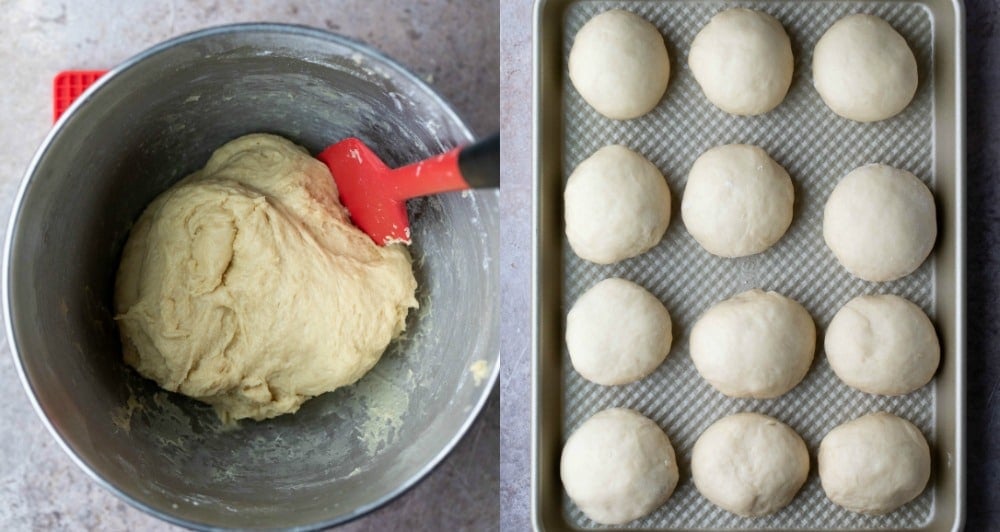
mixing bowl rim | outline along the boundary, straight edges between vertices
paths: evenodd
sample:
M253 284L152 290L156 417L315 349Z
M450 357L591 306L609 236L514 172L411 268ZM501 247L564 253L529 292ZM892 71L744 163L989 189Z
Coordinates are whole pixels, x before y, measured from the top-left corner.
M325 30L301 25L280 23L237 23L210 27L173 37L138 53L107 72L75 101L57 121L33 156L17 190L7 224L0 273L3 277L2 290L5 330L16 370L34 410L63 450L79 468L100 485L134 507L172 524L205 530L225 530L223 528L165 513L134 498L104 478L80 456L55 427L40 404L23 362L14 327L10 269L15 234L20 221L25 193L56 138L60 136L66 124L75 117L79 108L86 105L90 98L119 75L146 60L179 45L205 38L232 33L267 33L288 34L328 41L348 49L380 64L392 72L394 79L402 78L440 107L467 143L473 139L471 131L453 109L433 88L398 62L372 47L357 40ZM499 355L480 396L455 434L425 465L398 486L373 502L357 508L341 516L306 525L297 526L289 530L316 530L346 523L374 511L401 496L429 475L458 444L478 417L488 400L499 377Z

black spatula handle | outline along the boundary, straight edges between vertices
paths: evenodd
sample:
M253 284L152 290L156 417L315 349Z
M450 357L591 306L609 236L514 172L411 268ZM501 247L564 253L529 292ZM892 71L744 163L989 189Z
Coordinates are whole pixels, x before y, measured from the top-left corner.
M500 135L497 133L461 149L458 158L458 164L460 172L470 188L498 188L500 181Z

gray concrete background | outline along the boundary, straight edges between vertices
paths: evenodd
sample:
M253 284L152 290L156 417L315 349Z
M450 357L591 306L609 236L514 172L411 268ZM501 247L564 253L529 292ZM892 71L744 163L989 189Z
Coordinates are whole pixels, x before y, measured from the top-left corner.
M966 4L967 62L968 265L967 270L968 301L967 482L967 529L971 532L1000 530L1000 325L1000 156L1000 35L1000 4L992 0L967 0ZM503 363L501 375L503 429L501 439L501 529L515 531L530 530L530 334L531 180L531 42L532 0L504 0L501 9L501 126L504 142L502 205L502 311Z
M503 95L500 106L502 146L501 185L501 219L503 223L501 234L501 317L502 359L500 385L502 395L501 416L503 428L501 435L501 529L505 531L525 531L531 529L529 496L530 492L530 396L531 360L530 341L531 275L530 266L532 238L531 227L532 198L531 137L531 56L532 0L504 0L501 4L501 84Z
M490 133L499 127L499 3L494 0L422 0L418 1L368 0L293 1L181 0L155 2L20 0L0 0L0 64L6 70L0 78L0 214L5 226L14 192L30 159L51 126L50 81L59 69L109 68L148 47L176 35L209 26L234 22L263 21L297 23L328 29L367 42L395 58L434 86L478 134ZM15 372L6 338L0 338L0 507L0 527L4 530L177 530L125 504L91 480L75 466L47 432L30 405ZM494 392L485 410L455 451L422 483L389 505L340 529L353 531L412 530L496 530L499 514L497 498L500 420L499 390Z

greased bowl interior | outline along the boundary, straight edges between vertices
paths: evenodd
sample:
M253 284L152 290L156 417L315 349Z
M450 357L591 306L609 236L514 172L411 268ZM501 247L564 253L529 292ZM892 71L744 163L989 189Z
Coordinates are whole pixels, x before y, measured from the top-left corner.
M308 401L297 414L226 428L208 406L162 390L124 365L111 303L115 270L131 224L155 196L206 162L212 151L228 141L254 131L281 134L315 152L346 136L360 136L392 166L414 161L471 139L460 119L424 84L388 59L361 45L325 32L296 26L253 24L213 28L173 39L135 57L107 75L64 115L37 153L24 180L10 220L4 263L7 331L25 387L52 432L77 463L101 483L135 505L170 521L195 527L309 527L337 524L377 507L422 478L452 448L479 411L498 373L498 194L494 192L457 193L410 202L420 309L410 314L408 333L392 345L377 367L359 383Z

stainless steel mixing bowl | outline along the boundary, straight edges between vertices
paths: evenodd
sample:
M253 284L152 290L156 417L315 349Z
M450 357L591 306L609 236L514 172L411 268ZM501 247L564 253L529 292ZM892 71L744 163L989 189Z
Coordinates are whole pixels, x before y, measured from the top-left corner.
M205 163L212 150L245 133L265 131L284 135L314 152L343 137L357 134L391 164L405 163L469 140L470 132L434 91L392 61L366 47L323 31L294 26L254 24L219 27L176 38L133 58L102 79L61 119L33 159L17 198L9 225L3 265L7 334L26 389L46 424L72 458L99 482L134 505L175 523L199 527L310 527L337 524L378 507L418 481L445 456L473 421L496 379L499 353L498 194L493 192L454 194L413 202L414 255L421 309L411 313L408 334L393 344L376 368L356 385L311 400L297 413L262 422L243 422L237 429L224 428L206 405L161 390L124 365L112 312L112 288L117 262L131 223L157 194Z

